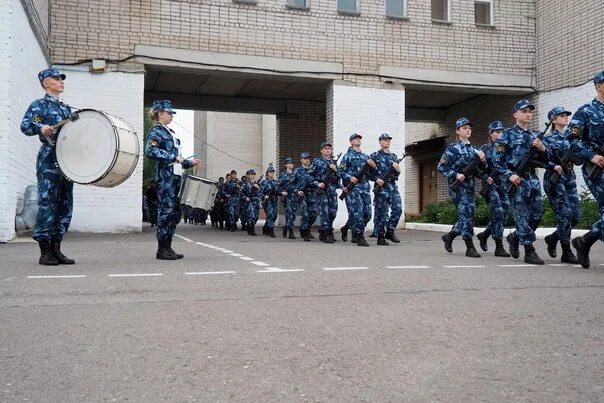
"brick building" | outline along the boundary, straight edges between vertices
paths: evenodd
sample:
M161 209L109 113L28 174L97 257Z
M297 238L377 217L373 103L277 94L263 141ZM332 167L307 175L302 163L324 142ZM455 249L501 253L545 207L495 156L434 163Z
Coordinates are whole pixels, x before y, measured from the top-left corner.
M34 73L51 64L66 70L69 80L64 98L72 105L102 109L126 118L139 132L142 128L142 106L157 98L172 98L178 108L215 112L239 112L276 115L276 159L314 147L324 139L332 141L337 152L347 149L350 132L365 134L365 151L375 150L380 131L393 134L395 151L409 154L399 186L405 197L405 211L417 214L424 203L444 197L443 179L431 173L438 155L453 136L452 123L462 113L475 122L475 143L484 141L486 124L495 118L510 124L510 108L516 98L529 95L538 105L540 118L554 102L572 109L594 96L588 80L601 69L602 51L594 38L602 37L602 26L597 19L601 1L521 0L77 0L0 0L2 27L0 31L0 68L9 80L0 85L9 87L0 101L0 114L10 117L8 127L0 130L0 168L11 175L0 178L0 242L14 237L14 212L25 184L35 180L32 163L38 143L18 134L18 122L29 101L41 95ZM140 227L140 198L140 167L124 185L110 190L77 186L73 229L80 230L130 231ZM91 213L105 217L102 228L89 224ZM346 219L343 205L337 222Z

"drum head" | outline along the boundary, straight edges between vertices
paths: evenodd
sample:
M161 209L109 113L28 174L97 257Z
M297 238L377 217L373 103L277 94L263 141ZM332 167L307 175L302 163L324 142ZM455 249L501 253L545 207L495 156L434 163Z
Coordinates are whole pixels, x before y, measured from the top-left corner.
M104 113L93 110L84 110L79 112L79 119L64 125L60 131L56 142L55 151L57 163L63 175L75 183L86 184L92 183L99 179L109 171L117 155L118 141L114 126L111 121Z

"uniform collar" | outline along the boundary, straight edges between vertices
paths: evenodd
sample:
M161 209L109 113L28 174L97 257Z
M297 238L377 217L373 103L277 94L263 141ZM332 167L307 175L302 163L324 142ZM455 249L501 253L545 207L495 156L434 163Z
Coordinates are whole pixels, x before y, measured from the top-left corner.
M62 101L60 99L53 96L47 93L44 97L44 99L58 103L62 103Z

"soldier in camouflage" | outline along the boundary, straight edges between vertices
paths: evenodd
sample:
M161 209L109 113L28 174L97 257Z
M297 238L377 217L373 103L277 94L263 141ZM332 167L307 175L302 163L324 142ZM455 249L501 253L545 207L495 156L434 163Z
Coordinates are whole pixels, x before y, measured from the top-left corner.
M278 198L279 194L278 189L278 184L274 177L275 171L272 162L267 169L265 179L260 184L260 192L262 200L262 205L265 212L266 219L262 234L273 238L275 237L274 229L274 225L277 218L278 202Z
M337 215L338 201L338 196L335 190L340 187L340 181L337 175L337 169L336 162L332 155L332 144L325 142L320 145L321 156L315 159L312 164L314 178L318 185L318 200L320 211L321 227L319 231L319 239L325 243L335 243L335 238L333 232L333 223Z
M223 190L226 202L227 224L227 229L234 233L237 229L237 223L239 219L240 206L241 202L240 194L241 186L236 170L232 170L230 179L226 181Z
M175 260L184 257L172 249L171 245L176 226L181 219L182 215L180 207L179 193L181 182L182 169L198 165L201 161L197 159L190 161L183 158L180 153L180 141L175 135L174 131L167 126L172 122L175 113L170 100L158 100L153 102L151 117L155 123L148 132L145 148L145 155L149 158L156 161L155 172L155 179L158 197L157 231L158 247L156 254L156 259L167 260Z
M300 158L301 166L294 171L295 192L298 197L298 204L301 216L300 223L300 235L304 241L309 241L315 237L311 233L310 229L316 220L318 213L317 198L316 191L318 184L314 177L314 171L310 163L310 155L306 152L302 152Z
M257 236L255 229L255 225L258 221L260 200L260 187L256 180L256 174L255 170L251 169L246 172L247 179L242 188L242 194L244 198L244 202L246 207L246 212L247 224L246 226L248 235Z
M286 170L279 175L278 182L279 191L284 201L285 213L285 224L283 228L283 237L288 236L289 239L296 239L293 231L297 206L297 196L295 190L294 163L292 158L288 157L285 160L285 164Z

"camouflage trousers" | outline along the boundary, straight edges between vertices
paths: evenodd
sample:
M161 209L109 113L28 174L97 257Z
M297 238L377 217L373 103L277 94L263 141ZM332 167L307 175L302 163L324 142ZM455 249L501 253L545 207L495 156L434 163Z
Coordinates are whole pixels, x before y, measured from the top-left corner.
M294 194L287 194L285 201L285 223L286 227L293 229L294 226L297 207L297 196Z
M540 183L536 175L530 175L527 179L522 179L515 194L511 199L511 203L514 209L516 222L516 230L520 245L530 245L536 240L535 231L540 224L543 216L543 202Z
M246 207L246 217L247 221L246 221L248 226L254 227L258 220L259 216L259 207L260 203L259 198L255 197L248 202L244 202Z
M377 235L385 235L386 231L391 230L395 230L402 214L402 204L399 190L394 186L389 185L382 188L375 196L375 211L374 224L377 229Z
M356 233L363 233L366 225L371 219L371 210L372 206L370 193L369 189L358 188L360 186L356 186L351 190L349 191L345 198L345 200L349 218L348 223L351 230Z
M581 211L577 189L576 178L574 171L566 172L560 176L557 182L553 185L549 180L552 171L546 171L544 177L543 187L557 220L557 227L556 232L560 240L565 242L570 241L572 228L581 220Z
M452 231L453 231L461 235L463 239L471 239L474 233L473 226L473 218L475 207L475 190L473 185L466 183L464 183L454 190L449 187L449 195L456 206L457 212L457 220L453 226Z
M299 200L298 203L299 208L301 217L300 222L300 229L309 229L315 223L318 214L318 210L317 195L313 192L308 191L306 195Z
M44 239L49 240L55 239L62 240L63 236L68 230L71 221L73 208L73 183L64 178L53 162L51 167L50 165L38 162L37 167L38 209L36 224L32 237L36 240L40 240Z
M241 200L238 196L233 196L227 200L226 208L227 220L230 225L235 225L239 219L240 208L240 204Z
M269 228L273 228L275 223L277 219L277 205L278 201L273 197L271 197L267 203L263 207L265 212L266 218L266 226Z
M493 239L498 240L503 238L504 227L508 216L510 205L507 193L507 188L498 185L494 183L489 189L488 197L488 201L490 209L490 220L486 228L486 229L491 235Z
M318 200L320 209L320 213L321 229L325 231L329 231L333 230L333 223L335 219L337 214L338 204L338 196L335 187L327 185L325 189L324 189L318 193Z
M586 171L586 167L587 166L583 165L582 170L585 183L591 192L599 207L600 216L600 220L594 223L591 228L591 231L598 235L603 242L604 240L604 174L601 174L597 180L593 180L588 177Z
M245 198L241 198L240 201L240 209L239 213L241 222L243 225L245 222L246 226L249 220L248 215L248 202L246 202Z
M160 179L156 178L156 183L158 198L157 225L157 239L162 241L173 238L174 233L177 225L180 221L182 217L182 213L180 205L180 201L179 194L181 177L175 176Z

